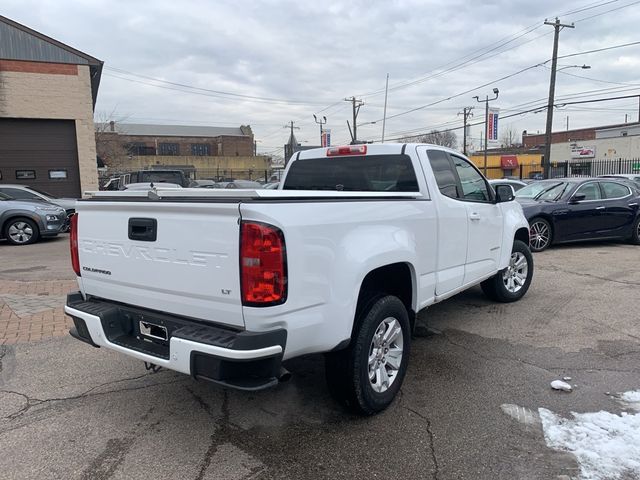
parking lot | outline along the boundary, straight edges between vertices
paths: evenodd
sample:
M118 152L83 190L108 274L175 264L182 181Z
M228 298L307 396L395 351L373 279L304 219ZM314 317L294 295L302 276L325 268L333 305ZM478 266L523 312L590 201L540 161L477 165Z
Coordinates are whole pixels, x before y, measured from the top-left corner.
M0 476L4 478L128 478L251 479L299 478L566 479L579 477L575 456L548 448L536 413L540 407L568 418L571 412L624 411L615 394L640 389L639 248L619 243L603 243L553 248L537 255L533 286L522 301L512 304L491 304L477 287L420 313L419 336L413 340L409 371L399 397L386 412L371 418L354 417L342 411L326 393L322 356L311 356L288 362L293 378L271 390L254 393L227 391L170 371L148 373L141 362L78 342L64 333L70 322L61 312L65 293L76 284L68 260L68 238L64 236L29 246L16 248L0 242ZM572 393L551 390L550 381L571 376Z

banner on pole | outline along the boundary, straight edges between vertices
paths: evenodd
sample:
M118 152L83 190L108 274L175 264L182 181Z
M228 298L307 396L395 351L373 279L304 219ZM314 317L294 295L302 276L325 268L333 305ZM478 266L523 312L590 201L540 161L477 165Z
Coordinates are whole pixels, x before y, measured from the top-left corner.
M499 108L489 108L488 126L488 130L487 141L489 148L494 148L499 146L498 133L498 126Z
M322 141L322 147L330 147L331 145L331 129L327 129L323 130L321 139Z

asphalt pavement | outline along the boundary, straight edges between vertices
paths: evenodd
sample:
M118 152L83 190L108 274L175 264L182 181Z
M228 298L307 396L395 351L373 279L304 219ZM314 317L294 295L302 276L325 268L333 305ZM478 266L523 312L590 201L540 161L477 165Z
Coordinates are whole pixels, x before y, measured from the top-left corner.
M370 418L360 418L346 413L330 399L325 387L322 356L309 356L288 362L293 379L265 392L249 393L226 390L171 371L146 372L143 363L104 349L96 349L68 337L0 347L0 478L17 479L315 479L562 479L579 478L578 464L572 455L547 448L541 426L527 414L542 407L567 417L571 412L622 411L611 394L640 389L640 324L638 320L640 248L614 242L555 248L535 255L534 283L524 300L511 305L490 303L477 287L420 313L419 336L413 340L410 367L399 397L386 412ZM25 280L69 278L67 241L52 241L28 247L0 246L0 279ZM571 376L572 393L552 391L550 381Z

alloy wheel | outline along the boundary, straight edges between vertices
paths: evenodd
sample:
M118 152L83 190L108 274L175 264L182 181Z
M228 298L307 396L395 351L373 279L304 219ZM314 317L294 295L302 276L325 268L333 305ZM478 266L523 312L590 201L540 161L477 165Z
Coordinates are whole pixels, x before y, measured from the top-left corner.
M520 252L513 252L510 259L509 266L503 271L503 281L506 289L511 293L516 293L525 285L528 274L528 262L525 256Z
M11 225L8 230L8 234L13 241L20 244L26 243L30 241L33 236L33 230L31 226L25 222L19 221Z
M550 230L547 224L543 222L534 222L530 227L530 245L536 250L541 250L547 247L550 241Z
M388 390L397 377L402 362L403 352L403 336L401 324L396 318L391 317L387 317L377 327L370 345L368 361L368 371L370 384L375 392L382 393Z

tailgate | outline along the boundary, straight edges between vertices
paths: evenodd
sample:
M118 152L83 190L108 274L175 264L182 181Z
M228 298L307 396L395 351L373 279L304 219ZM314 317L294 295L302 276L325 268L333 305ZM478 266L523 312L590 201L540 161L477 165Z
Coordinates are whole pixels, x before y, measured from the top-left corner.
M237 202L177 203L80 201L78 205L78 225L79 255L84 293L90 295L145 308L244 328L241 303L239 272L239 206Z

